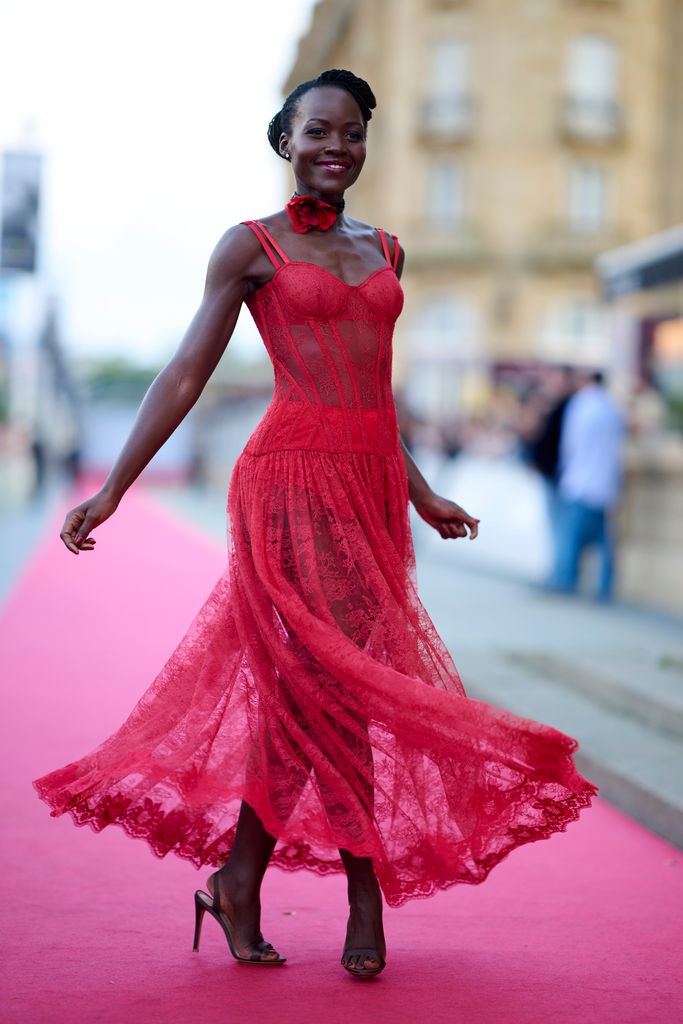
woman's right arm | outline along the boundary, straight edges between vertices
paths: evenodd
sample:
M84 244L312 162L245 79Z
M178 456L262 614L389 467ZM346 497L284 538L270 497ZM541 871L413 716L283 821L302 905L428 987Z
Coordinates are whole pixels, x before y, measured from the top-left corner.
M67 513L60 535L67 548L75 554L94 548L95 540L89 533L113 514L124 494L175 430L196 402L219 361L233 332L254 264L260 253L258 242L250 229L238 225L225 232L209 259L203 298L176 352L154 380L145 395L125 444L100 491Z

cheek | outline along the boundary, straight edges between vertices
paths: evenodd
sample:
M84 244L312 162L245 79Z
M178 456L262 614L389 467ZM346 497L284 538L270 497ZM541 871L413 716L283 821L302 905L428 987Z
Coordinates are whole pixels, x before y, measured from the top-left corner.
M364 148L363 150L354 154L356 177L360 174L366 159L366 151Z

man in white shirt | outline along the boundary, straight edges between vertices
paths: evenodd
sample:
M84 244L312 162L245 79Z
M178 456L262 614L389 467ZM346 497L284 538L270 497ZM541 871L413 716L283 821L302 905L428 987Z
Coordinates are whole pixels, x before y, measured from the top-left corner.
M605 388L603 374L598 372L583 377L581 385L569 401L563 418L560 442L558 489L561 503L560 522L560 549L558 569L558 588L567 592L577 591L582 553L587 547L598 546L600 560L596 597L601 600L610 600L613 591L615 558L612 515L621 493L623 449L626 431L626 419Z

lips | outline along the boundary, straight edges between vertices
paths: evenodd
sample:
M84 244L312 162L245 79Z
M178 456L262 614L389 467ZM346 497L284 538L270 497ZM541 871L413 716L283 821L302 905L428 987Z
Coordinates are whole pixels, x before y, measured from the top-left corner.
M336 161L320 161L316 164L328 170L338 173L349 170L351 165L347 163Z

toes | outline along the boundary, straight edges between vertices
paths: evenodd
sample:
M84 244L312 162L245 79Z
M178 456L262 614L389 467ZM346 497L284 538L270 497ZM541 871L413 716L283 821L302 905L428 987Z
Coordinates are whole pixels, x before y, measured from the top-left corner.
M279 958L279 953L272 945L272 944L261 939L254 947L254 952L260 953L260 959L265 960L273 960Z
M342 965L355 972L361 974L368 970L376 970L380 965L379 959L365 956L361 954L353 954L342 958Z
M365 956L361 954L354 954L342 960L342 964L348 969L358 974L362 974L368 971L374 971L379 968L380 964L379 959Z

